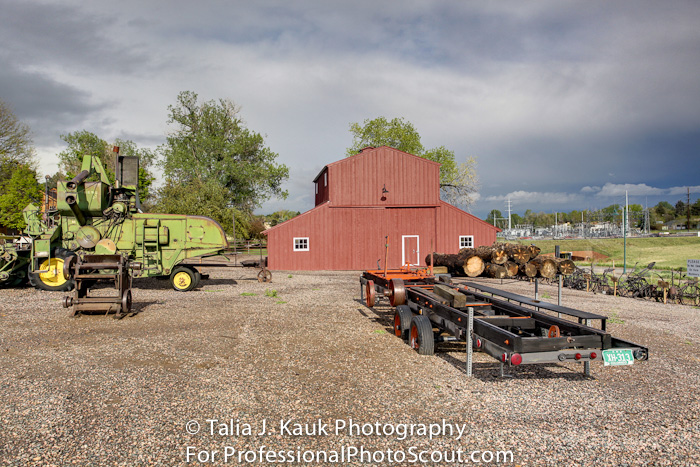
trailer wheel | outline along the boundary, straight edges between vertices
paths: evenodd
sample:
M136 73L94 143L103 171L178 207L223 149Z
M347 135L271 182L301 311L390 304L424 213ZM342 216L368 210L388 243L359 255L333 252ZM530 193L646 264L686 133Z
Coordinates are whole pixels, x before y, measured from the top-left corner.
M271 282L272 278L272 272L264 268L258 273L257 279L258 277L258 282L262 283L266 283Z
M175 291L186 292L192 290L198 285L201 277L196 269L185 266L177 266L172 272L170 276L170 282Z
M431 322L425 315L415 315L412 319L410 329L409 340L409 344L413 349L417 350L420 355L434 355L434 336Z
M76 256L73 251L57 247L54 253L54 257L41 261L39 265L39 270L46 271L41 273L33 272L29 274L30 283L37 289L51 291L69 291L73 289L74 283L73 279L66 279L63 274L64 266L64 262L68 260L72 256Z
M376 291L375 286L373 280L368 280L366 284L366 305L370 308L374 307L376 300Z
M390 293L390 302L393 307L397 307L406 303L406 293L404 283L402 279L395 278L391 280L389 285Z
M410 309L407 305L401 305L396 308L394 316L394 333L397 337L401 337L404 341L408 339L408 334L411 325L411 321L413 314Z

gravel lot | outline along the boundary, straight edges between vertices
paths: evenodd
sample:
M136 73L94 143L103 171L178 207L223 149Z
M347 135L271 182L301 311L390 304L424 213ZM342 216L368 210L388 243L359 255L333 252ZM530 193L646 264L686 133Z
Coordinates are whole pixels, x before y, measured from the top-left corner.
M475 354L474 378L465 377L463 344L440 345L435 356L420 356L391 334L391 308L383 301L373 311L359 303L358 273L275 272L272 284L258 284L255 269L211 269L211 279L191 293L176 293L165 280L138 280L133 291L138 315L117 321L103 315L69 318L59 302L65 294L23 289L0 290L0 465L79 465L84 466L187 465L187 453L214 456L213 464L224 465L228 447L228 465L238 465L238 451L334 451L361 447L376 456L404 452L409 465L410 453L426 450L446 457L433 465L458 465L449 459L450 451L467 450L465 465L471 464L469 453L478 449L477 460L487 451L512 451L513 461L502 465L567 466L700 465L700 309L591 294L565 289L564 305L611 316L608 329L616 336L649 346L651 360L624 367L592 366L592 378L583 377L581 364L526 366L510 370L511 377L499 378L499 364L485 354ZM282 431L280 422L309 423L309 430L316 421L328 424L328 434L296 435ZM431 438L419 429L432 423L466 426L462 437L448 431ZM336 423L350 424L350 418L372 434L334 432ZM503 289L532 296L532 284L513 281L502 284ZM556 301L556 287L540 286L544 300ZM403 427L415 423L413 435L383 434ZM268 434L248 434L244 429L260 430L266 419ZM328 465L332 462L302 462L285 465ZM274 460L263 458L261 465L274 465ZM336 465L359 465L355 459ZM366 464L393 465L385 460Z

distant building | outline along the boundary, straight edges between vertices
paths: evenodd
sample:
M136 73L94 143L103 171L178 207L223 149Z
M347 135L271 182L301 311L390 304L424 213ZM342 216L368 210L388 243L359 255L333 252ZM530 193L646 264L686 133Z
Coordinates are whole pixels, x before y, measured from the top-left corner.
M385 260L389 268L397 268L407 263L416 266L425 265L424 257L432 251L443 253L456 253L461 248L493 244L499 229L441 200L438 163L382 145L378 148L366 148L356 155L326 165L314 180L315 208L264 231L268 238L268 265L271 270L357 270L383 268Z

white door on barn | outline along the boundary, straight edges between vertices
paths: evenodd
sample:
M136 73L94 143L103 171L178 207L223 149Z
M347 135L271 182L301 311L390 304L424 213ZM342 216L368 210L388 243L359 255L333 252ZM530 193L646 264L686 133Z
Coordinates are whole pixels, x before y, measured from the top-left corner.
M406 263L410 263L410 265L420 265L419 235L403 235L402 238L403 247L402 260L402 265L405 265Z

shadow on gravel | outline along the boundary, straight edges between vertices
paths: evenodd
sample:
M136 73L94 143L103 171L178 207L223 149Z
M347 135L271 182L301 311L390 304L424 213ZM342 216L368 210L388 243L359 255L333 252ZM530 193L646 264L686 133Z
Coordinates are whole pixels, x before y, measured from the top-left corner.
M472 368L472 376L482 381L487 381L491 382L524 379L555 379L571 381L579 381L592 380L596 378L585 376L582 371L575 371L566 367L554 364L548 364L526 365L518 367L504 367L504 377L500 377L500 364L494 361L493 363L487 362L474 362ZM444 360L466 376L466 366L465 361L448 354L446 349L441 346L436 350L435 356ZM458 351L465 352L464 345Z
M583 375L583 368L576 370L560 365L552 364L525 365L517 367L504 367L505 377L500 377L500 364L494 360L494 362L474 362L472 367L473 377L489 382L502 381L508 381L514 379L556 379L572 381L582 381L595 379ZM444 342L436 343L435 356L450 364L466 376L466 368L465 359L456 358L453 353L466 353L464 342ZM371 309L366 308L363 300L354 300L363 306L357 311L367 318L385 327L386 331L393 334L393 326L394 312L390 306L376 305ZM364 310L371 310L373 315Z
M173 290L169 280L166 276L165 278L150 278L134 279L132 286L135 289L160 290ZM235 285L239 282L234 279L202 279L199 286L194 290L200 290L202 286L210 285L214 286L221 285ZM257 282L257 279L249 279L256 282ZM242 280L249 280L247 279L239 279Z

